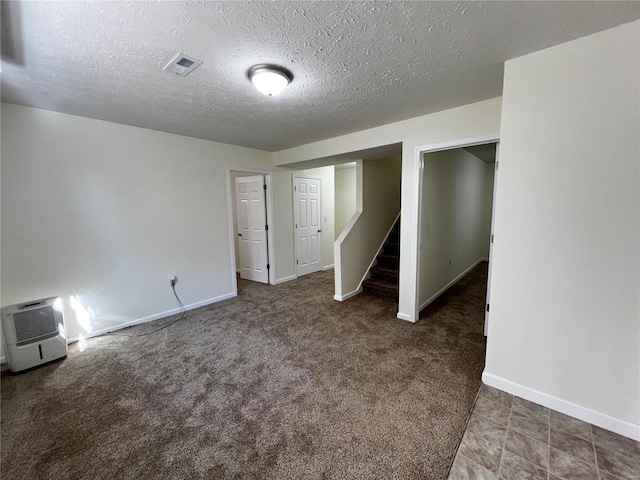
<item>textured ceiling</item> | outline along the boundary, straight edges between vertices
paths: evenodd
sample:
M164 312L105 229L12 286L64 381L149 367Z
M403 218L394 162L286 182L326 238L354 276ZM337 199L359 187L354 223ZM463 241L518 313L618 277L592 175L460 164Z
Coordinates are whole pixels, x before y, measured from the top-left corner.
M2 2L2 101L223 142L274 151L501 95L503 64L505 60L640 18L640 2L329 2ZM296 78L280 97L269 98L257 93L245 76L249 67L258 63L277 63L290 69ZM178 50L205 62L185 79L161 71Z

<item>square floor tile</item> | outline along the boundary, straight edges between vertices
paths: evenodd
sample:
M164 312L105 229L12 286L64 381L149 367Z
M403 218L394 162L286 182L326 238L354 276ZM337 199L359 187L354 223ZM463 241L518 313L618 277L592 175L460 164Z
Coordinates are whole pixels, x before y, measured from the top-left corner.
M578 459L570 455L552 447L549 453L549 472L566 480L599 480L597 468L594 464L589 464Z
M596 444L595 447L598 467L603 470L624 479L636 479L640 478L640 456L636 455L632 457L620 454L602 447Z
M552 429L550 433L550 445L581 460L591 464L595 464L595 454L593 444L586 440L563 431Z
M512 411L509 424L509 428L510 428L523 434L545 443L548 443L549 439L549 423L542 421L535 417L513 410Z
M451 480L497 480L497 475L459 454L455 458L448 479Z
M504 451L499 472L500 478L507 480L547 480L547 472L543 469L529 462L522 458L507 451Z
M593 425L592 428L593 441L594 443L617 453L629 455L640 456L640 443L628 438Z
M472 433L467 431L464 435L457 453L462 455L487 469L493 472L497 472L499 468L502 448Z
M526 414L530 416L534 417L541 421L548 423L549 421L549 409L545 407L524 399L519 397L514 397L512 405L512 409Z
M505 450L523 458L528 461L546 470L548 465L548 452L549 448L548 444L539 441L519 433L511 429L508 429L505 442Z
M640 480L640 443L582 421L483 384L481 388L468 423L448 480Z
M480 390L480 395L504 406L510 408L512 404L513 400L513 395L489 386L483 383Z
M507 426L511 412L509 408L488 398L483 396L479 396L474 407L474 413L477 413L493 421L502 425Z
M467 430L486 440L495 444L500 447L503 447L506 434L507 427L499 424L474 412L469 420L467 426Z
M553 410L550 410L550 423L552 429L562 430L587 440L591 441L592 437L591 432L591 425L588 423L561 413Z
M600 480L626 480L621 478L622 477L615 476L612 474L602 470L600 470Z

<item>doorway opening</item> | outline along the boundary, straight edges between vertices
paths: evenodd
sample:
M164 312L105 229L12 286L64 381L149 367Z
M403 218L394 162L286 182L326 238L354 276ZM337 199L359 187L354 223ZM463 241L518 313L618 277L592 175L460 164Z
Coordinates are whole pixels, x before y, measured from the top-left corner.
M323 267L322 216L322 201L321 194L322 186L320 177L293 175L294 223L294 232L295 240L294 244L296 261L296 273L297 277L321 271Z
M465 317L473 320L472 328L487 335L493 239L493 209L495 201L496 168L499 149L498 139L487 139L420 152L418 250L417 313L420 318L430 315L451 298L463 292L473 299L473 314Z
M251 169L227 167L228 208L230 237L233 267L233 283L234 291L237 295L237 275L246 280L270 284L275 284L275 266L273 260L273 233L269 226L273 224L273 204L271 188L271 172Z

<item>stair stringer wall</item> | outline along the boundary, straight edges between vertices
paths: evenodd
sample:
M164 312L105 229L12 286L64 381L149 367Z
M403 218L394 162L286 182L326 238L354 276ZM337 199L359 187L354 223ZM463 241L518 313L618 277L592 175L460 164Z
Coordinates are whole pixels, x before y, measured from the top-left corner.
M378 255L382 254L387 239L393 230L400 217L401 213L402 212L398 212L397 216L395 218L389 228L372 260L367 269L364 276L361 280L358 287L360 290L364 281L370 277L370 271L377 263Z
M385 159L358 161L356 165L356 212L334 244L335 292L334 299L341 301L360 293L363 281L381 248L400 211L401 173L401 157L394 157Z

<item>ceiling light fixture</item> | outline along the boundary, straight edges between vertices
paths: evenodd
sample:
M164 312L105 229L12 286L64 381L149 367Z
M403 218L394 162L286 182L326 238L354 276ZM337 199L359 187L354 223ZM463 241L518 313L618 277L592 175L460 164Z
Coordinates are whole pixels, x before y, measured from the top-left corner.
M285 68L273 65L261 64L250 68L247 75L258 91L269 96L275 96L282 92L287 85L293 80L293 74Z

